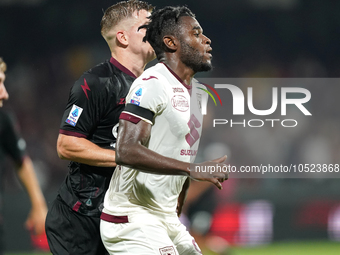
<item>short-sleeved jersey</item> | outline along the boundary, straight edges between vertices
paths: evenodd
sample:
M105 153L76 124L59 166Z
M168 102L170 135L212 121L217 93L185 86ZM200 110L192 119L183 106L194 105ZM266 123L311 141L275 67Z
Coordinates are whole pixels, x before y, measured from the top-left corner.
M134 74L123 66L116 59L112 58L100 64L86 72L75 83L71 89L67 105L62 119L59 133L72 136L84 138L103 148L111 149L115 148L119 117L125 106L125 98L132 83L136 78ZM101 212L104 196L115 168L105 167L96 167L71 161L69 165L69 172L64 182L59 190L59 195L73 210L85 215L99 217Z
M196 155L201 134L203 117L199 106L208 100L201 100L207 95L201 90L206 88L193 78L191 86L187 86L175 73L162 62L145 71L133 84L127 97L127 105L120 118L133 122L146 121L152 125L150 138L146 147L164 156L187 162L193 163ZM131 216L135 213L141 213L145 212L160 215L170 220L176 217L177 200L187 176L177 175L161 175L146 173L128 167L120 166L114 174L104 201L104 214L121 216L126 215ZM148 116L147 112L152 112L152 117Z
M12 159L14 163L18 166L22 165L25 152L26 143L20 136L18 131L18 127L14 118L14 116L8 113L1 109L0 110L0 180L3 181L3 170L5 166L5 158L8 157ZM2 204L2 200L1 196L3 189L2 183L0 183L0 211L2 207L3 208Z

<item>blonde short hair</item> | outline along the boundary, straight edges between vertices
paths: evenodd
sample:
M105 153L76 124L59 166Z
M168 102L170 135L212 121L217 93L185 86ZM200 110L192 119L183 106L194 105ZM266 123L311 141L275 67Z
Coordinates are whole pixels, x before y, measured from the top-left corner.
M143 1L134 0L130 0L128 1L122 1L118 3L111 6L105 11L100 24L101 26L101 33L104 38L106 41L110 40L109 35L108 35L110 30L120 22L123 20L133 16L133 13L136 11L145 10L149 12L153 11L153 6Z

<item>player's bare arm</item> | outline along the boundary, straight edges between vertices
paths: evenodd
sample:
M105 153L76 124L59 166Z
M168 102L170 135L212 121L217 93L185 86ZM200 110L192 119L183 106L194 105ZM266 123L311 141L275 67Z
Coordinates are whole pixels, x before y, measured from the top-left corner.
M228 177L223 173L215 173L209 176L205 173L190 171L190 163L184 162L171 158L163 156L149 149L145 145L147 144L150 137L151 129L151 124L144 121L140 121L136 124L122 119L119 122L119 130L117 142L116 160L117 164L127 166L148 173L168 175L185 175L199 181L207 181L213 183L217 188L221 189L222 187L221 183ZM227 156L214 160L215 163L220 164L225 161L226 157ZM211 164L211 162L205 162L198 165Z
M26 221L25 224L28 229L34 231L34 233L39 235L44 233L45 229L45 222L47 211L47 207L45 199L43 194L39 186L38 180L35 173L31 159L27 156L26 156L21 166L18 170L18 176L21 182L24 186L29 196L31 203L31 209Z
M94 166L105 167L116 167L115 156L115 151L110 149L104 149L84 138L59 134L57 144L57 149L58 155L61 159L74 161L77 162Z

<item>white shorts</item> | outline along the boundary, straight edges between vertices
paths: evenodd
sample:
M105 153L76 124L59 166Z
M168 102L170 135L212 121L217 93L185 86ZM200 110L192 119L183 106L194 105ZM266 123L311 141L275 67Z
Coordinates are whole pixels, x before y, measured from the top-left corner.
M101 237L105 247L111 255L136 255L134 254L143 255L201 255L201 252L193 237L189 233L184 225L178 220L175 222L165 222L157 217L152 215L139 215L135 217L127 223L112 223L101 219L100 227Z

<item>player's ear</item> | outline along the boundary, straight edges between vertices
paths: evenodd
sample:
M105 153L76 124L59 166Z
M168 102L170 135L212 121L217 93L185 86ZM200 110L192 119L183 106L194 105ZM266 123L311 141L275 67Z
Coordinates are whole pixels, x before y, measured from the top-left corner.
M163 37L163 41L165 45L168 49L172 51L176 51L178 47L178 43L179 43L176 37L175 37L171 35L167 35Z
M123 30L119 30L118 32L117 30L116 36L118 43L124 46L128 46L128 37L125 31Z

